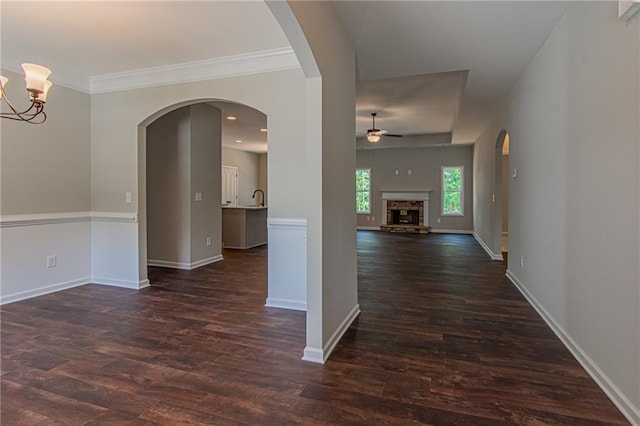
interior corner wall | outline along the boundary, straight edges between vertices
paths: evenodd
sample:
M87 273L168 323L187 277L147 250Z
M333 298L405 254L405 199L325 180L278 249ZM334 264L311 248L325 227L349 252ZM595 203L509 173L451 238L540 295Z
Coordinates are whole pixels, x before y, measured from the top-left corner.
M257 189L261 189L266 192L266 188L262 187L260 183L260 154L226 147L223 147L222 156L222 162L224 166L232 166L238 168L238 185L237 189L238 199L238 204L243 205L251 205L263 201L252 198L253 192Z
M473 146L453 146L446 147L382 149L356 150L356 164L358 168L371 168L371 214L357 214L357 225L362 227L371 226L380 227L383 218L381 190L394 191L432 190L429 203L429 226L436 230L473 231ZM442 193L441 186L441 166L464 166L464 216L441 216ZM375 220L366 219L374 216Z
M71 287L89 282L91 274L91 227L89 220L91 204L90 191L90 95L55 84L52 88L45 109L49 117L43 125L32 125L10 120L1 120L0 127L0 233L0 303L6 303ZM24 76L3 69L2 74L10 78L6 88L8 98L21 107L28 102L23 82ZM56 267L46 268L47 256L56 256ZM9 219L23 221L21 226L11 226ZM6 106L3 101L2 108L4 113Z
M638 125L640 97L640 18L627 23L617 18L617 4L613 2L581 2L572 4L520 78L501 110L476 143L475 170L476 230L487 246L498 249L498 225L490 222L493 212L490 201L493 190L493 160L497 135L504 127L510 134L510 169L517 169L517 178L509 177L509 254L508 275L629 419L636 424L640 423L640 280L638 264L640 253L639 207L640 203L640 129Z

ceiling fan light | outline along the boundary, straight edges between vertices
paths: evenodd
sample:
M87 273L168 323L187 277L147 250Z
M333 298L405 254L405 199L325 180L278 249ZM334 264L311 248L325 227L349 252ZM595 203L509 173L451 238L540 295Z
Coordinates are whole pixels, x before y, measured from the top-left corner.
M371 134L369 135L367 135L367 140L372 143L376 143L379 142L381 137L379 135Z

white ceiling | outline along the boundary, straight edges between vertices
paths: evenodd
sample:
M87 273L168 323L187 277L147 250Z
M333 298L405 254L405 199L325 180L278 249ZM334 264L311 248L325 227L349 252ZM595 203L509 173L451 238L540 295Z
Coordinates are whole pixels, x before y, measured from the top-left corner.
M267 118L265 114L253 108L240 104L228 102L212 102L209 104L222 110L222 145L230 148L259 153L263 153L267 152L267 133L260 130L267 127ZM228 116L234 116L237 120L227 120Z
M342 1L332 3L356 46L358 72L357 131L363 132L370 127L370 112L378 112L377 127L395 133L411 134L452 132L454 142L467 143L475 140L566 9L566 2L510 1L487 2L483 1ZM13 69L22 62L36 62L50 67L57 73L87 80L103 75L290 47L287 38L263 1L102 1L51 1L39 2L2 0L0 4L2 64ZM253 135L241 136L239 122L232 139L255 140ZM247 127L253 130L257 121Z
M498 1L494 2L476 1L342 1L333 3L345 28L356 44L358 72L360 80L376 80L399 77L470 70L457 117L429 116L433 108L428 96L419 102L425 93L418 91L407 93L405 99L413 104L414 116L435 121L430 125L438 129L446 128L449 122L454 118L453 133L454 142L474 142L486 124L492 118L500 104L567 8L567 2L517 1ZM393 132L412 133L417 124L412 116L403 123L400 119L394 122ZM388 103L370 106L371 110L405 106L398 98L398 104ZM393 97L396 92L394 87L381 88L381 94ZM418 113L414 110L424 105L424 110ZM426 83L432 85L435 81L428 79ZM448 74L441 74L442 79L448 78ZM385 128L381 116L380 125ZM361 113L358 99L359 118Z

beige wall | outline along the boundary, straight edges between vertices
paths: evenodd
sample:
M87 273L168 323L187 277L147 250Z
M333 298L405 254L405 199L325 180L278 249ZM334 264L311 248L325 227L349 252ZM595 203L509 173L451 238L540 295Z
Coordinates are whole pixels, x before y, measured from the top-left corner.
M639 161L640 64L638 58L640 39L640 19L625 23L617 17L616 2L588 3L573 4L525 71L497 116L476 143L475 170L476 232L495 251L499 246L497 227L491 222L494 167L493 160L497 135L504 127L510 134L510 168L519 170L517 179L510 177L509 272L599 380L631 418L640 423L640 275L638 267L640 231L638 218L640 170Z
M74 212L91 210L91 185L90 162L91 151L90 134L90 99L89 95L54 84L50 92L45 110L49 118L43 125L31 125L21 122L3 119L0 125L1 149L0 154L0 190L1 194L0 211L1 215L22 214ZM6 88L8 97L17 107L22 108L29 104L23 76L2 69L2 74L10 78ZM3 100L2 111L8 111Z
M431 190L429 206L430 226L435 229L443 229L471 231L473 227L473 146L456 146L447 147L380 149L358 150L356 157L356 164L358 168L371 168L372 174L371 190L372 210L370 214L357 214L357 226L380 226L382 218L382 208L381 191L386 190L406 191L417 190ZM441 216L441 166L464 166L465 195L464 200L464 216ZM376 220L366 220L374 215ZM398 169L398 176L394 173ZM440 224L436 221L440 218Z
M238 188L237 186L238 202L241 205L251 205L259 202L257 198L252 198L253 192L257 189L261 189L266 192L267 188L261 186L260 173L260 156L266 154L261 154L223 147L222 156L222 165L229 166L238 167ZM261 195L256 195L256 197L261 197Z
M501 229L503 233L508 232L508 219L509 197L509 181L510 177L509 162L509 155L507 154L502 156L502 227Z

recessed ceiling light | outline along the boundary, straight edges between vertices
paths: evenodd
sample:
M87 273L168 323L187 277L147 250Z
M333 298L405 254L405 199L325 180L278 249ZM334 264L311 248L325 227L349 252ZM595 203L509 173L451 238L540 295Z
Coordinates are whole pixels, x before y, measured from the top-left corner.
M226 117L228 121L229 120L234 120L238 119L234 116L230 115Z
M235 140L236 143L242 143L242 140L238 139L239 140Z
M261 128L260 131L262 132L266 132L269 130L266 128Z

